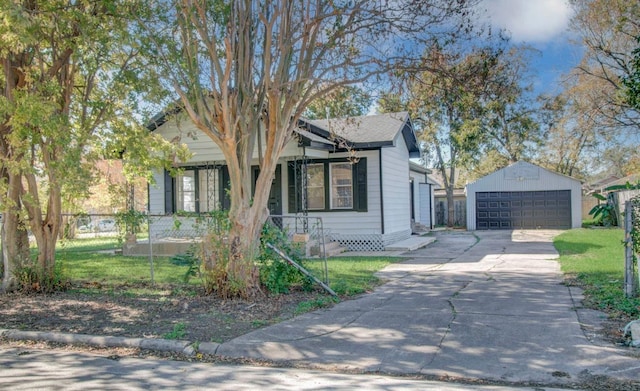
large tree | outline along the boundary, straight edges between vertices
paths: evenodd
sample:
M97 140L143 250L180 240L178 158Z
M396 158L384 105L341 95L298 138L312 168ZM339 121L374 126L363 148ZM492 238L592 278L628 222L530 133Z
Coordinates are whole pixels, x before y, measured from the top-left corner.
M84 179L91 177L91 160L98 157L97 150L110 144L122 152L124 147L118 140L149 140L145 133L136 128L133 113L137 101L135 88L142 79L134 67L137 50L129 36L128 21L122 16L136 12L136 2L115 0L99 1L71 1L59 0L37 1L12 1L0 3L0 68L0 187L0 208L3 214L2 230L3 258L3 290L15 289L19 282L36 290L55 289L55 247L61 227L64 195L83 191L90 182ZM28 228L32 232L38 250L35 261L30 256L26 233ZM160 140L145 142L148 147ZM116 144L108 143L117 135ZM15 280L18 273L22 281Z
M425 160L428 165L434 167L439 171L447 195L448 211L448 225L452 226L454 221L454 210L453 193L459 171L475 159L485 135L482 131L485 94L491 74L491 69L496 65L499 52L491 48L484 48L465 53L444 50L438 46L434 46L423 58L430 68L419 72L405 72L396 85L401 86L401 91L387 94L379 101L382 111L408 110L420 132L419 138L425 145Z
M530 73L529 65L533 52L530 48L523 46L512 46L498 55L489 75L483 100L484 134L487 138L488 150L495 150L499 155L510 163L530 157L531 153L540 142L541 129L535 117L537 110L537 104L532 95L532 86L529 81Z
M368 112L372 102L372 96L361 88L354 86L346 86L337 88L330 92L321 96L309 104L304 113L304 117L309 119L341 118L363 116Z
M571 23L572 30L577 34L584 49L583 59L573 74L592 87L591 95L594 102L591 117L601 131L616 134L623 130L628 130L636 134L640 128L640 110L626 99L623 80L633 78L633 51L637 46L637 38L640 34L640 6L637 1L617 0L571 0L576 14Z
M224 155L230 178L230 222L228 264L223 268L228 285L237 286L231 294L250 296L259 289L253 262L261 229L268 216L267 203L270 186L283 148L292 139L300 117L310 103L341 87L364 83L412 60L422 43L437 36L451 35L466 30L465 13L468 1L412 0L386 1L354 0L175 0L156 2L154 13L158 19L144 21L159 72L179 98L179 105L198 129L218 146ZM250 172L256 158L260 171L253 192ZM254 147L260 143L260 156L253 156Z

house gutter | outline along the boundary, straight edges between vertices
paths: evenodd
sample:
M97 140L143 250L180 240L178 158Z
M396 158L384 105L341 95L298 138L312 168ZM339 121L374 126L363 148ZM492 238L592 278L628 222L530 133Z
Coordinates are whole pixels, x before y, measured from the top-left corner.
M382 160L382 149L378 149L379 155L379 171L380 193L380 198L381 204L380 202L381 218L381 232L384 236L385 232L384 213L383 185Z

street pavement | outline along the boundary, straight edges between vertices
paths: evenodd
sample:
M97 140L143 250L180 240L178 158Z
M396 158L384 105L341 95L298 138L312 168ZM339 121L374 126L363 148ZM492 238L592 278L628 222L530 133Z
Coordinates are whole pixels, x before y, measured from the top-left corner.
M193 389L246 390L260 388L272 390L349 389L387 390L547 390L578 385L590 389L615 389L589 384L608 384L602 379L612 379L619 390L640 390L640 354L637 349L616 347L596 337L603 313L582 308L580 290L563 285L556 252L551 242L554 231L435 232L436 241L427 247L405 253L406 261L387 266L379 275L387 282L372 292L327 309L313 312L242 336L222 344L204 343L199 345L200 352L233 358L261 360L271 363L276 367L237 366L147 359L121 358L116 360L84 353L44 351L12 348L0 350L0 389L84 389ZM86 343L101 346L144 346L194 355L190 341L169 341L0 330L4 337ZM455 382L434 382L423 379L447 379ZM484 380L498 385L483 386Z
M101 356L84 353L14 349L0 350L0 389L16 391L31 390L65 391L112 390L172 390L193 391L197 390L238 391L271 390L294 391L318 390L418 391L423 390L446 391L510 391L516 389L511 386L491 386L430 381L399 377L346 374L289 368L258 367L245 365L237 366L163 360L124 358L116 360ZM517 389L521 391L561 391L555 388L526 387Z

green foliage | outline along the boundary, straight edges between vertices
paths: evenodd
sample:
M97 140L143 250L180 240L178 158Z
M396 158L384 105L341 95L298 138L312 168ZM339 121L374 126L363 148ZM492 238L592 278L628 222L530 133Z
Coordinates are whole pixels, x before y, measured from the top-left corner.
M618 222L617 212L619 207L614 196L614 192L622 190L633 190L640 189L640 183L633 184L628 181L626 184L609 186L602 191L607 192L606 196L599 193L595 193L591 194L600 202L604 202L595 206L589 211L589 215L591 215L597 220L599 225L607 226L617 226L622 222Z
M605 201L604 203L600 203L596 205L589 211L589 215L593 216L593 219L600 225L608 227L618 225L617 218L616 210L617 206L612 199L607 199L610 197L605 197L598 193L595 193L592 195L600 201Z
M371 95L365 91L357 87L351 86L345 86L336 89L321 97L311 102L305 111L304 116L309 119L341 118L350 117L354 117L366 115L372 102Z
M584 290L586 304L593 308L606 311L613 316L625 315L632 317L640 316L640 298L626 298L623 291L624 275L624 247L621 245L624 233L622 229L601 229L576 229L565 232L554 238L554 244L560 255L559 260L563 272L569 276L575 277L576 281Z
M298 303L294 311L294 314L297 315L303 314L317 309L329 307L339 301L339 299L334 297L324 296Z
M147 221L147 215L143 212L132 209L122 212L117 212L115 215L115 219L119 234L120 238L123 239L130 235L134 235L140 232L145 225Z
M183 281L187 284L193 277L202 277L200 271L201 261L195 254L195 250L191 250L186 253L182 254L178 254L171 257L169 261L174 265L184 267L186 267L186 270L184 274Z
M183 339L186 335L186 326L184 323L181 322L174 324L173 330L162 335L164 339L175 340Z
M635 197L631 200L632 218L632 227L630 232L634 254L640 254L640 197ZM636 257L636 267L640 269L640 265L638 265L638 260Z
M625 88L625 96L628 105L638 111L640 111L640 36L637 36L636 39L638 46L631 54L633 56L630 62L630 69L629 74L623 77L622 81Z
M69 281L62 272L60 265L57 265L53 273L46 272L39 266L31 262L30 265L20 267L14 270L14 274L17 280L21 291L25 293L50 293L67 290L70 284Z
M272 293L288 293L293 285L302 283L306 288L310 288L310 280L304 276L301 272L284 260L272 250L266 246L266 243L270 243L288 255L301 266L302 262L298 249L295 248L288 239L286 233L277 227L267 223L263 228L260 243L261 241L260 253L258 259L261 283Z
M328 259L328 265L330 286L338 295L350 296L363 293L370 291L380 284L380 280L374 274L386 266L401 259L402 258L382 257L333 257ZM324 267L323 262L318 260L307 260L304 266L315 275L322 275Z

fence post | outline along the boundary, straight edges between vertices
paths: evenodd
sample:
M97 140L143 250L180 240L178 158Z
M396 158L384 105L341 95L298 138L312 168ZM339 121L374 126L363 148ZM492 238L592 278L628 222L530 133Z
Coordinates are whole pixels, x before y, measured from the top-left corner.
M631 235L631 232L633 228L632 207L631 202L627 201L625 204L625 237L624 241L625 247L625 276L624 291L626 297L632 297L635 292L634 264L633 243Z
M151 285L155 285L154 267L153 252L153 244L152 239L153 235L152 230L152 224L150 213L148 213L147 216L148 237L149 249L149 261L150 271Z

